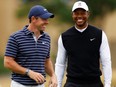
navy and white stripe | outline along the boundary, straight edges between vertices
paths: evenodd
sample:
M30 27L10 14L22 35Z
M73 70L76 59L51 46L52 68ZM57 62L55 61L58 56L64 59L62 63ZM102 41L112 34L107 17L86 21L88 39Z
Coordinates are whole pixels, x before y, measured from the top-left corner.
M48 34L44 33L42 33L42 35L36 42L33 37L33 33L28 30L26 25L26 27L23 27L25 28L17 32L10 36L9 40L8 41L6 49L5 56L9 56L15 58L16 62L20 65L26 68L28 68L35 71L40 73L45 76L45 66L44 68L45 59L50 57L50 38ZM22 75L14 73L12 75L12 79L24 85L37 85L37 83L35 81L31 79L27 76Z

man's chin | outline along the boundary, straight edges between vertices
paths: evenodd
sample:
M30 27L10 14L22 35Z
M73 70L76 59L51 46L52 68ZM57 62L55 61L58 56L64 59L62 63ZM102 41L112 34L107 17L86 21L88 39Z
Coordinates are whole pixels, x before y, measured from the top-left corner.
M85 23L81 23L83 22L79 23L76 23L77 26L81 27L85 26Z
M39 31L45 31L45 28L43 28Z
M82 24L77 24L77 26L81 27L85 26Z

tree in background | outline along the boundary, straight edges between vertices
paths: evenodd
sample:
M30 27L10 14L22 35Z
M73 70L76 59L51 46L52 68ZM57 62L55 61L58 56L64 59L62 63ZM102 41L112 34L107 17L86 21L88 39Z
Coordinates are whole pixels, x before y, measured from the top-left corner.
M90 12L91 11L93 15L92 14L91 18L95 18L97 16L104 16L106 13L114 11L116 8L116 0L82 0L85 1L87 3L90 8Z
M20 9L18 9L17 14L18 17L20 17L18 18L23 17L27 15L29 10L31 7L31 6L35 5L40 4L46 7L47 8L56 15L57 15L58 19L59 17L61 21L66 22L72 23L71 12L71 10L73 3L77 1L78 0L22 0L23 3ZM116 8L116 0L81 0L84 1L88 4L91 14L92 12L90 19L91 20L92 18L92 20L97 16L104 16L106 13L114 11Z

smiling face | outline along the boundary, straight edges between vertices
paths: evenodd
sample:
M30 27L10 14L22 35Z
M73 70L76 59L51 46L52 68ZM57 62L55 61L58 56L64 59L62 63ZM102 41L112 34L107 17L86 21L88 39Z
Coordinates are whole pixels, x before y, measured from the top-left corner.
M82 29L86 27L87 25L88 18L89 16L89 12L84 10L84 9L79 8L75 10L74 10L72 14L72 17L75 22L77 28Z
M30 20L31 20L30 23L29 29L32 29L30 30L34 32L35 31L40 31L38 32L42 31L45 31L46 27L49 23L49 19L45 19L38 17L36 17L32 16Z
M35 25L38 30L43 31L45 30L47 25L48 25L49 21L48 23L48 19L44 19L39 17L37 18L36 19Z

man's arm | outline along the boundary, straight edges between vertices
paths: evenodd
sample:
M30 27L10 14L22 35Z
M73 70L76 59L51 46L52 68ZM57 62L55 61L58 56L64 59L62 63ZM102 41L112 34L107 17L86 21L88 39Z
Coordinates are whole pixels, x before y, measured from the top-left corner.
M58 42L58 49L56 61L55 66L55 71L58 81L58 87L62 87L62 81L64 76L66 65L66 51L63 45L61 36L60 35Z
M51 80L49 85L52 85L52 87L57 87L57 79L54 71L53 66L51 59L52 58L47 58L45 62L45 70L47 74L51 77Z
M5 56L4 59L4 66L9 69L13 72L24 75L26 75L26 73L28 69L21 66L15 61L13 57ZM45 79L44 80L44 76L39 73L35 72L31 70L29 70L27 74L27 75L38 83L43 83Z
M5 56L4 59L4 66L14 72L17 73L24 75L26 71L26 68L22 67L18 64L16 63L13 57Z
M110 50L107 38L105 33L103 31L102 34L102 41L100 49L100 56L101 60L100 58L101 62L104 76L104 87L111 87L112 71L111 64L111 57Z

